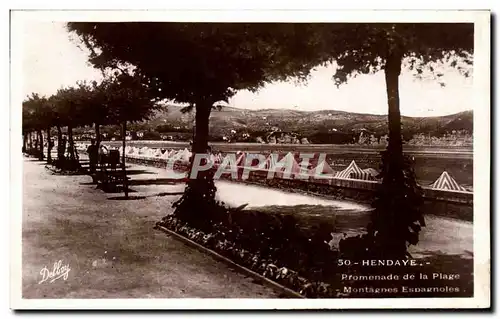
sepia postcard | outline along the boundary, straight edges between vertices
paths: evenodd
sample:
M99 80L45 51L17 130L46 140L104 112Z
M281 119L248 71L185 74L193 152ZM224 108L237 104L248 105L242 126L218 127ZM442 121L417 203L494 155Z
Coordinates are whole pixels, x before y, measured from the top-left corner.
M490 11L284 11L277 10L205 11L65 11L11 10L11 248L10 265L11 309L346 309L489 308L491 303L490 206Z

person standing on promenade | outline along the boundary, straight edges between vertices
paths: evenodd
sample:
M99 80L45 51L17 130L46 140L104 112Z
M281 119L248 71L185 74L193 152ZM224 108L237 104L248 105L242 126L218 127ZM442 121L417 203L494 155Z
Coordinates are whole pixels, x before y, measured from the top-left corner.
M96 144L95 145L95 140L92 139L91 141L91 145L87 148L87 152L89 157L89 165L90 171L91 173L95 173L98 160L98 148Z

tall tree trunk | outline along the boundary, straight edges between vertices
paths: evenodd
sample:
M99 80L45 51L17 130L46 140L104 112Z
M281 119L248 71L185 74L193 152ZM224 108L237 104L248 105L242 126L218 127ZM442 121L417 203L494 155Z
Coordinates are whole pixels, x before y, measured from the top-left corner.
M47 161L49 164L52 160L51 155L52 148L51 133L51 127L48 127L47 130Z
M389 140L385 163L386 166L383 183L394 183L401 186L404 182L404 170L403 147L401 129L401 120L399 94L399 78L401 70L403 55L397 46L394 44L387 54L385 69L386 88L388 103L388 120Z
M216 188L213 179L213 171L205 171L197 173L195 178L189 178L185 191L181 199L174 204L176 216L191 224L192 226L207 230L216 222L218 210L218 206L215 200ZM199 153L206 154L208 148L209 128L209 119L213 102L212 100L200 100L196 105L196 113L195 117L196 121L195 131L195 135L192 148L193 153L190 162L190 172L193 167L193 161L195 154ZM199 216L200 212L203 212L203 216Z
M27 150L28 140L28 133L25 132L23 135L23 142L22 151L24 154Z
M57 136L58 146L57 148L58 160L62 160L64 159L65 149L65 145L63 141L62 130L60 125L57 125Z
M99 148L101 139L100 134L100 124L96 122L95 125L96 142L96 145L99 150Z
M123 149L122 156L122 169L124 181L123 183L125 196L125 199L128 199L128 182L126 172L126 165L125 167L126 161L125 155L126 139L126 127L127 121L123 121L122 126L122 151Z
M364 256L372 258L402 259L408 256L408 244L417 244L419 228L415 224L426 226L421 213L422 195L420 187L417 183L411 160L403 155L403 145L401 133L401 119L399 103L399 78L403 55L401 50L396 44L392 43L386 56L385 75L388 103L388 114L389 144L386 151L382 152L382 183L377 190L371 222L368 226L368 232L375 241L372 247L366 250L367 254L375 252L375 256Z
M43 135L41 130L38 130L39 142L39 160L43 160L44 156L43 150L44 151Z
M69 142L68 146L68 150L71 161L75 161L76 160L74 148L74 142L73 137L72 126L70 125L68 125L68 142Z
M32 150L33 146L32 136L32 132L30 132L32 131L28 132L28 136L29 146L30 151Z
M389 144L388 149L390 153L398 154L402 154L401 120L399 100L399 78L401 70L402 56L399 52L391 52L387 58L385 70L385 75L388 104L388 117L389 139Z
M39 136L37 131L34 131L34 150L35 154L36 152L39 148L38 144L39 142Z
M206 153L208 148L209 130L209 119L211 111L211 103L203 102L199 102L196 106L196 113L195 117L196 121L195 126L195 133L192 150L194 155L196 153Z

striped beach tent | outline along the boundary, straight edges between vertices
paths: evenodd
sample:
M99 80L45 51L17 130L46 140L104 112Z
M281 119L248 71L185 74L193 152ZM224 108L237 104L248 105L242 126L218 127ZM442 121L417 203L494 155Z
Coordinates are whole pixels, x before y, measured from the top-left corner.
M236 166L241 167L255 167L258 162L259 166L260 166L259 160L257 156L259 154L249 153L237 153L236 156Z
M140 148L138 153L141 154L146 154L149 150L149 148L145 146L141 148Z
M214 154L210 154L209 157L210 157L210 161L213 165L216 164L217 159L215 155Z
M298 163L293 153L289 152L284 158L286 159L287 163L287 165L291 165L291 170L292 174L300 174L301 172L301 167Z
M315 167L310 169L309 172L309 176L310 174L313 178L316 174L327 175L331 175L332 177L336 175L336 173L326 161L323 161L320 163Z
M336 173L326 161L323 161L320 163L315 167L309 170L309 181L317 183L328 184L329 184L336 175Z
M154 157L160 157L162 154L161 149L157 148L159 149L155 149L154 153Z
M444 190L461 191L466 191L466 189L457 183L453 178L448 172L444 171L438 179L432 184L431 183L431 188L436 189Z
M243 152L237 152L236 155L236 166L241 167L245 166L246 156L247 155Z
M189 163L190 159L192 155L192 154L186 147L185 149L181 151L180 157L179 159L185 163Z
M258 157L255 156L258 154L248 153L239 152L237 153L236 154L236 166L241 167L247 167L245 166L252 167L258 164Z
M291 177L297 175L301 173L301 168L300 166L295 159L293 153L289 152L284 157L279 160L280 163L283 163L284 166L279 166L281 167L276 168L276 176L280 178ZM289 171L289 175L285 175L285 171L287 174ZM275 165L278 163L276 162L273 164Z
M210 159L212 163L218 165L222 163L223 162L223 158L222 154L218 153L219 154L210 154Z
M271 153L267 158L265 162L264 169L269 170L275 166L278 160L279 159L275 156L271 156L273 155Z
M314 153L312 158L309 159L309 169L314 169L312 168L318 167L318 166L320 163L321 155L320 153ZM329 164L328 167L331 167ZM321 161L322 163L324 160Z
M148 150L145 155L146 155L147 158L152 159L150 158L155 158L155 150L150 148L149 150L148 148Z
M215 157L215 162L218 164L222 163L224 159L224 155L223 157L222 152L221 154L220 152L216 154Z
M364 171L356 164L354 160L353 160L346 169L337 173L335 176L336 178L351 179L370 180L372 179L370 174Z
M168 157L176 160L181 156L181 151L179 150L173 150L171 151L167 151L166 154L168 154Z
M170 153L167 149L164 153L159 156L160 158L165 160L169 159L169 158L171 154L171 151Z
M367 169L363 169L363 171L369 174L370 174L373 179L377 179L377 177L379 174L379 173L376 169L372 168L365 168Z

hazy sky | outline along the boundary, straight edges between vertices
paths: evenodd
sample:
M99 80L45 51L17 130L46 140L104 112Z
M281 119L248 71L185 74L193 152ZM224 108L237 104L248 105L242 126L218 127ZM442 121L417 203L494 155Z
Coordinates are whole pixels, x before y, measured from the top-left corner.
M274 83L268 85L256 93L245 91L238 92L230 101L230 106L251 109L274 108L290 108L300 110L342 110L361 113L387 114L387 107L384 77L382 73L360 76L337 89L331 78L333 74L333 67L323 67L313 72L312 77L306 85L297 85L293 83ZM23 91L25 95L37 92L43 95L51 95L61 87L75 84L79 80L90 80L100 78L100 73L87 64L87 53L78 47L78 40L68 34L63 23L33 22L26 26L23 41L23 66L24 80ZM443 79L446 85L443 89L434 81L414 79L409 73L403 72L400 78L401 113L405 116L433 116L450 114L472 109L473 97L472 79L463 77L453 70L447 70Z

